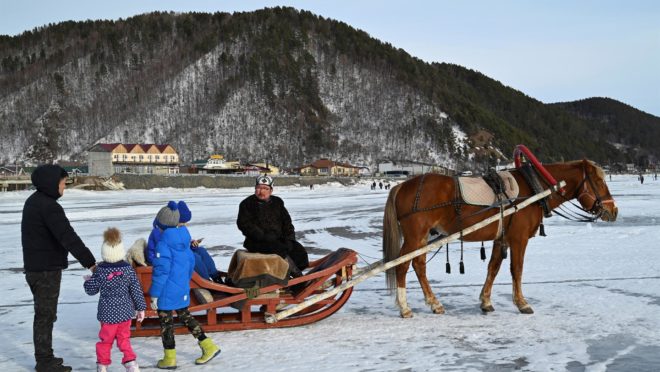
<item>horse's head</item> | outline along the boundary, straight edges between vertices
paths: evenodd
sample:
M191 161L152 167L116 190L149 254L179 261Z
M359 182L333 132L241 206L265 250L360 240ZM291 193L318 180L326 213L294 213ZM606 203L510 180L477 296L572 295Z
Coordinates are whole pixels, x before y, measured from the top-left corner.
M615 202L606 184L604 171L592 162L586 159L582 161L582 179L576 190L576 197L583 209L603 220L612 222L616 220L618 212Z

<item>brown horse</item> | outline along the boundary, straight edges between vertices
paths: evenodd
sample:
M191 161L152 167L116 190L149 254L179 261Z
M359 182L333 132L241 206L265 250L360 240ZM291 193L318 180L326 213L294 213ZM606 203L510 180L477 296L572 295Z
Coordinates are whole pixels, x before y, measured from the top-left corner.
M454 177L432 174L422 176L417 176L391 189L386 205L383 223L383 257L386 262L425 246L431 229L435 229L448 236L498 213L499 208L485 209L457 201L457 187ZM498 236L501 232L499 223L495 222L462 237L464 241L494 241L492 253L488 266L488 273L480 295L481 309L485 312L494 311L491 301L491 289L502 262L502 243L510 248L510 269L513 283L513 301L521 313L534 313L523 295L521 284L525 251L529 240L538 230L543 218L542 206L535 203L505 218L501 226L505 227L503 236ZM605 221L615 221L618 211L604 179L604 172L592 162L586 160L551 164L544 166L556 180L567 182L562 195L552 194L548 201L548 205L552 210L567 200L577 199L583 209ZM406 277L410 260L387 271L387 282L390 289L397 287L396 300L401 316L405 318L413 316L406 299ZM433 293L426 276L426 255L422 254L411 261L424 294L426 302L436 314L444 313L444 308ZM518 183L520 191L519 199L535 194L524 180L521 172L515 169L512 173ZM399 243L403 235L403 246Z

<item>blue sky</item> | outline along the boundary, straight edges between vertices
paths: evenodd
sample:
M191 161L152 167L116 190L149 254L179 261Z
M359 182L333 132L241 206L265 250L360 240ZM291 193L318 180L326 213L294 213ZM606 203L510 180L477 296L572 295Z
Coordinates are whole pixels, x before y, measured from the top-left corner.
M275 6L291 6L345 22L426 61L455 63L478 71L543 102L561 102L596 96L613 98L660 117L660 1L649 0L527 1L478 1L474 0L454 1L398 1L382 0L274 1L115 0L109 1L75 0L0 0L0 34L15 35L35 27L66 20L109 19L125 18L154 10L225 12L246 11Z

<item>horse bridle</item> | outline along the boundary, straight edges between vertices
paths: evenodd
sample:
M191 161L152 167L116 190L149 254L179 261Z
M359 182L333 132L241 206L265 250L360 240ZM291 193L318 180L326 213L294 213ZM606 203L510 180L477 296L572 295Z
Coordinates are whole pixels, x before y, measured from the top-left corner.
M589 214L590 215L578 215L579 218L570 218L556 211L557 214L565 218L585 222L593 222L600 218L605 214L610 214L610 212L604 208L604 204L609 203L615 203L612 198L603 199L599 194L591 177L586 169L586 165L583 163L582 169L583 175L583 179L578 185L573 195L570 199L562 196L565 200L570 202L577 208ZM582 206L587 204L586 202L580 201L585 199L593 200L590 208L586 208ZM576 199L583 205L578 205L572 202L571 199ZM591 193L587 186L587 182L591 189Z

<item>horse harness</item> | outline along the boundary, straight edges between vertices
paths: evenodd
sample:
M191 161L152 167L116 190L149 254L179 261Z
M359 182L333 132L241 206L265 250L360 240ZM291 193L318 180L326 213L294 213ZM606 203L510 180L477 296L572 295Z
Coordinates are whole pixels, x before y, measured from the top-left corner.
M461 215L461 206L467 204L461 197L460 192L460 188L458 185L458 176L453 177L456 185L455 190L456 190L454 198L451 200L436 204L426 207L420 208L419 203L422 192L424 180L428 173L426 173L421 175L420 181L418 185L415 197L411 211L408 212L398 217L399 221L419 212L425 212L449 206L454 206L457 214ZM493 190L498 200L496 204L483 209L475 213L476 214L480 213L495 207L502 207L508 203L510 204L513 199L507 196L500 178L494 172L483 177L486 182Z
M462 215L462 205L468 204L461 198L458 176L454 176L455 188L455 194L452 200L447 201L423 208L418 207L422 191L424 180L427 175L427 172L421 176L417 189L414 202L411 211L402 215L398 219L400 221L416 213L429 211L450 206L453 206L457 217L456 223L460 234L461 256L459 270L462 275L464 272L463 256ZM505 208L512 203L514 199L510 198L506 193L502 180L496 172L490 171L483 177L485 182L489 185L496 195L497 201L495 204L478 211L471 215L475 215L481 213L496 207L500 209L500 226L495 240L500 240L502 249L502 255L505 259L507 246L504 237L506 228L502 226L504 219L503 213ZM481 259L485 261L485 251L482 241L481 254ZM446 272L450 274L450 266L447 260L446 268ZM509 218L508 228L512 222L513 218Z

